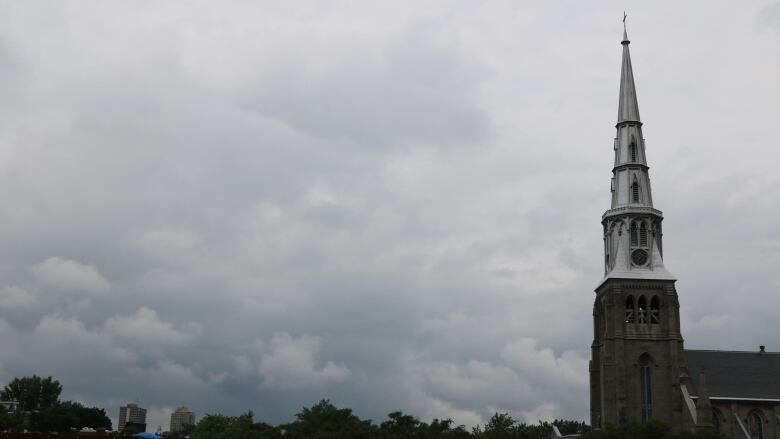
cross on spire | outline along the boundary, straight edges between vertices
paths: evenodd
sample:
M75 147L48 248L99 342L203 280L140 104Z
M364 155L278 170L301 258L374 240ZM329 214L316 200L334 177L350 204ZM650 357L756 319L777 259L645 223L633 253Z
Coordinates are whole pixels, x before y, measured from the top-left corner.
M624 30L623 42L621 43L629 43L627 35L626 24L627 14L624 9L624 13L622 21L623 22Z
M629 49L629 42L625 29L622 43L623 47L623 54L621 71L620 94L619 100L618 123L626 121L632 121L639 122L639 113ZM624 11L624 27L626 15Z

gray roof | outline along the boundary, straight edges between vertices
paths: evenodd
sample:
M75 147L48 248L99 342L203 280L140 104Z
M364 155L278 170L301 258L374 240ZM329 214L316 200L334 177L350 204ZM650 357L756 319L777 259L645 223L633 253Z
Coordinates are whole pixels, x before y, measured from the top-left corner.
M685 350L688 370L693 386L692 393L697 394L700 367L704 367L710 397L725 397L751 399L775 399L780 400L780 352L762 352L698 350Z

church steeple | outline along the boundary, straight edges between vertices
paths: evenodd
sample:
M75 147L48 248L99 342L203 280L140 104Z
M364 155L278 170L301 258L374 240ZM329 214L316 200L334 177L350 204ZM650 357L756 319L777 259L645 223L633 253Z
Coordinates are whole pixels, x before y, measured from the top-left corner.
M591 392L591 423L594 427L657 419L671 426L673 431L681 431L686 424L682 418L683 404L680 388L681 368L684 364L683 345L679 324L679 305L674 278L664 267L662 255L662 212L654 208L645 145L640 119L627 33L624 29L619 100L611 184L611 206L602 216L605 259L605 276L597 287L593 310L594 336L591 352L590 372Z
M617 122L619 123L631 121L639 123L640 119L633 74L629 48L630 41L628 39L626 30L624 26L624 34L622 43L623 47L619 105Z
M614 164L611 185L611 206L603 216L605 248L605 278L639 278L674 279L663 267L661 223L663 216L661 211L654 209L645 145L639 113L637 96L627 34L624 27L618 113L614 146Z

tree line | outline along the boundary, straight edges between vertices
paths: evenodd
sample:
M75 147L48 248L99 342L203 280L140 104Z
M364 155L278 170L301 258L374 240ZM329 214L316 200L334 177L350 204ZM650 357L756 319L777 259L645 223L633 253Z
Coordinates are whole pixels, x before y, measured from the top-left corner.
M162 433L168 439L423 439L547 439L551 437L554 425L563 435L580 434L582 439L716 439L721 437L714 431L693 433L671 434L669 427L659 422L633 424L594 430L582 421L560 420L530 424L516 421L509 413L495 413L486 424L470 428L456 424L452 419L434 419L429 423L399 411L390 413L385 420L377 423L359 418L350 408L338 408L326 399L296 413L293 421L275 426L255 419L251 411L238 416L207 414L195 424L186 426L183 431ZM77 402L60 400L62 385L51 377L43 378L34 375L30 377L16 378L7 384L0 394L2 401L18 401L18 410L8 411L0 406L0 431L28 431L70 433L86 428L111 430L111 422L103 409L85 406Z
M15 378L4 387L0 394L0 400L7 401L15 401L19 404L16 410L10 411L4 407L0 407L0 431L32 431L66 433L86 428L111 430L111 422L104 410L96 407L87 407L78 402L59 400L63 385L51 377L44 378L35 375L31 377Z
M574 433L589 430L584 422L559 420L534 424L517 423L509 414L495 414L486 425L468 429L462 425L457 425L450 419L435 419L428 423L421 421L415 417L398 411L390 413L385 420L377 424L369 420L360 419L350 408L338 408L326 399L297 413L293 421L275 426L262 422L255 421L252 411L238 416L229 416L218 414L207 414L196 424L189 426L184 431L162 434L169 439L336 439L435 439L469 439L473 438L488 439L510 438L533 439L549 439L554 424L563 432Z
M486 424L468 429L462 425L457 425L450 419L435 419L429 423L421 421L413 416L399 412L391 412L385 420L377 424L369 420L360 419L348 408L337 408L327 400L323 400L311 407L302 409L292 422L273 426L264 422L255 421L252 411L238 416L227 416L219 414L208 414L196 424L187 427L184 431L162 434L168 439L384 439L550 439L555 425L562 435L580 434L582 439L723 439L718 433L713 431L692 433L672 434L668 426L657 421L639 424L630 424L597 430L593 430L582 421L560 420L530 424L519 422L506 413L495 413Z

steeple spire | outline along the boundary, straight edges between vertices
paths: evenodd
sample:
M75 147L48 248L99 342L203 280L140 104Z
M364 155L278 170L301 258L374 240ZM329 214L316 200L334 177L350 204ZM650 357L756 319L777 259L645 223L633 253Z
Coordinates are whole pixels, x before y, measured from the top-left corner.
M629 48L630 41L628 40L625 22L626 16L624 11L624 17L623 21L624 27L623 39L621 43L623 46L622 63L620 87L619 106L617 122L618 124L629 121L639 122L640 120L632 67Z
M673 279L664 266L662 258L663 253L661 228L662 212L654 208L645 145L639 113L629 48L629 40L624 26L623 40L621 43L623 47L618 116L614 146L615 156L611 186L612 197L610 209L603 215L605 246L605 278L634 278Z
M667 271L663 260L662 233L662 212L654 208L642 125L639 116L627 34L623 31L619 110L613 147L614 155L611 184L611 205L601 218L604 242L604 277L597 287L593 310L594 335L589 366L591 397L591 425L595 427L656 419L669 425L675 433L689 427L690 422L677 414L683 410L682 391L678 388L685 360L680 332L679 304L673 275Z

